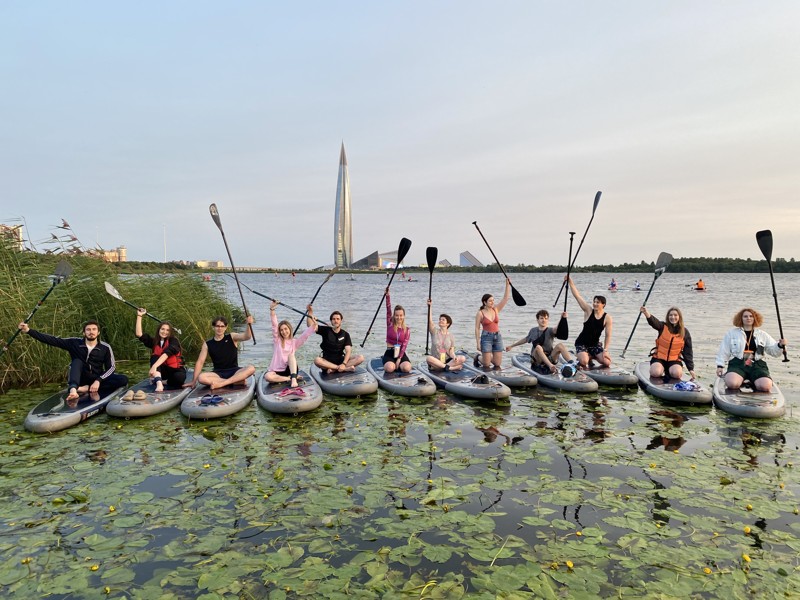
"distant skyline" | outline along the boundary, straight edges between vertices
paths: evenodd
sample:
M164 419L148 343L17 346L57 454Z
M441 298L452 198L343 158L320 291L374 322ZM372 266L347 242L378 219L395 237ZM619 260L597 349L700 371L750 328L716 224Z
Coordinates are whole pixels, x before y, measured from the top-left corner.
M307 269L330 263L339 148L346 142L351 186L354 258L396 249L401 236L413 240L406 263L423 264L427 245L452 262L466 249L485 264L494 261L471 223L476 220L500 260L507 264L566 264L570 230L583 235L597 190L604 192L578 264L653 261L662 250L679 257L761 258L754 232L772 229L775 257L800 259L800 35L800 3L789 1L627 1L555 3L534 0L377 3L357 1L342 4L198 1L111 3L89 0L71 4L45 0L0 4L0 198L0 222L11 223L24 216L34 243L45 240L64 217L85 246L127 247L129 260L164 260L164 229L168 260L228 260L207 206L216 202L236 265Z

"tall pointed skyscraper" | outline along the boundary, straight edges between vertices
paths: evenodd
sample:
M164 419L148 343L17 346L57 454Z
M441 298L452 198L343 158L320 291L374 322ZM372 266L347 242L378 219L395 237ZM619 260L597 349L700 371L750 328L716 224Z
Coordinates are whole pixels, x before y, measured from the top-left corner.
M347 161L343 142L342 141L338 175L334 227L334 261L336 266L346 268L350 267L353 261L351 210L350 188Z

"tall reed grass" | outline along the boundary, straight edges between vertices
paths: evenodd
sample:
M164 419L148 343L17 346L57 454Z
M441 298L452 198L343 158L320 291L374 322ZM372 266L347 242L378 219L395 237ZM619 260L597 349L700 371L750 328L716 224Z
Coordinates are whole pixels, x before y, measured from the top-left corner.
M124 372L124 360L146 360L150 353L134 336L136 311L105 292L104 282L109 281L128 302L147 308L150 313L171 322L182 331L180 338L188 364L196 356L204 339L211 336L210 321L216 315L224 315L233 322L243 322L243 312L225 299L224 290L218 285L205 281L197 274L180 274L121 276L117 274L118 269L99 259L75 256L66 258L73 269L72 275L57 286L29 323L32 328L61 337L81 337L83 323L89 319L96 319L101 325L101 338L111 344L120 370ZM31 252L19 252L11 248L7 240L0 239L0 336L3 346L17 329L17 324L25 318L51 285L50 279L60 258ZM0 359L0 393L12 387L21 387L65 380L69 359L65 352L37 342L21 333ZM143 324L144 330L154 335L157 323L146 316Z

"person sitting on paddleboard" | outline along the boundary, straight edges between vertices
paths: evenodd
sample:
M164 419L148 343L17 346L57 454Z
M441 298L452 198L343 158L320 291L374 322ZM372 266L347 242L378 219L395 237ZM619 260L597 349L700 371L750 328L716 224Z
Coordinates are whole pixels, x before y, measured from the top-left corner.
M286 320L278 322L276 314L276 309L279 304L278 300L272 300L270 307L270 315L273 338L273 356L268 369L264 376L266 380L272 383L279 383L290 381L290 387L294 388L298 387L297 376L298 369L296 357L296 352L317 329L312 325L308 326L297 339L293 337L292 325ZM315 321L314 317L309 313L309 320Z
M452 318L446 314L440 314L438 322L438 328L430 317L428 327L432 337L432 348L431 354L426 357L426 361L430 369L434 370L455 371L461 370L462 366L466 359L462 356L455 355L455 344L454 339L449 329L452 324ZM427 301L428 307L433 306L430 297Z
M71 360L68 378L68 390L67 401L78 400L79 394L88 393L97 396L96 400L121 387L127 386L128 378L124 375L115 372L115 361L113 351L109 344L99 339L100 329L98 322L90 319L83 325L83 338L62 338L49 335L30 328L26 322L19 323L18 328L34 339L47 345L65 350L70 354Z
M355 371L356 367L364 361L363 355L351 356L352 342L349 333L341 328L343 317L342 313L338 311L331 312L330 318L330 326L318 324L313 315L313 306L308 304L307 313L308 311L307 325L315 328L317 334L322 337L321 347L322 355L314 359L314 364L323 369L329 374L336 372Z
M705 289L705 285L702 279L703 278L699 279L695 286L695 289L698 290L703 290Z
M641 291L641 285L639 281L637 280L635 280L634 286L634 290L637 291Z
M173 334L173 330L171 324L165 320L160 323L157 332L157 340L143 332L142 321L143 317L148 311L144 308L138 308L135 329L135 336L147 347L151 349L149 377L153 380L156 392L163 392L165 388L164 381L168 389L177 389L182 387L186 378L186 372L180 342Z
M617 288L617 283L615 279L615 278L612 277L611 281L608 287L609 290L616 290Z
M600 295L595 295L591 306L581 297L571 277L565 277L569 284L570 290L584 313L585 318L582 330L575 342L576 353L581 368L588 369L592 358L600 363L601 367L611 367L611 358L608 350L610 346L612 334L612 316L605 312L606 298ZM605 336L603 344L600 343L600 336L605 330Z
M386 303L386 316L387 328L386 341L387 349L382 358L385 373L391 373L398 369L403 372L410 372L412 368L411 362L407 356L406 351L410 338L410 330L405 323L405 311L403 307L397 304L392 311L389 286L385 292Z
M716 358L717 376L722 377L724 372L726 387L733 390L739 389L745 380L750 380L756 391L769 392L772 386L772 380L764 357L768 355L778 357L787 346L787 341L783 338L776 342L769 334L759 328L763 322L763 316L757 311L751 308L743 308L733 318L734 328L730 329L723 338ZM724 366L727 361L727 373Z
M250 327L246 328L244 333L227 333L228 321L225 317L219 316L212 319L211 323L214 329L214 338L204 341L194 369L193 381L184 384L184 387L193 387L200 383L215 389L242 382L255 373L255 368L252 364L244 367L238 367L238 342L250 340L252 336ZM202 373L205 361L210 356L214 371ZM255 321L252 316L247 316L246 322L249 326Z
M484 294L481 300L482 304L475 318L475 336L477 349L481 357L475 356L474 365L478 368L482 365L487 368L495 368L500 369L502 365L502 353L504 349L501 335L499 331L499 313L507 303L510 295L511 284L510 279L506 278L504 296L499 304L495 305L494 297L490 294Z
M536 327L531 328L527 336L506 347L505 352L509 351L514 347L527 343L532 343L531 356L532 365L541 369L541 373L557 373L556 363L560 355L565 362L569 362L572 358L565 345L559 342L555 343L557 327L549 327L549 311L542 309L536 313L537 323ZM561 318L566 319L568 314L563 311Z
M662 378L666 374L675 379L681 379L683 375L683 366L681 359L685 364L693 381L695 379L692 344L690 332L685 328L681 311L676 307L669 308L664 322L660 321L649 312L643 305L639 310L646 318L649 325L659 332L656 342L656 346L651 354L650 377Z

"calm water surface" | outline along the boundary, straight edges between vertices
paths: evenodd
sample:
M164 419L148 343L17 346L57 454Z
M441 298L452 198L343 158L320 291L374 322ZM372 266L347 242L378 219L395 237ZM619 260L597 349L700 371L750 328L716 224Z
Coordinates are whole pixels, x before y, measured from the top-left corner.
M485 598L564 597L793 597L800 592L798 419L797 320L800 276L776 275L791 363L770 360L771 371L790 401L786 417L770 423L739 419L709 408L663 404L638 390L605 389L579 397L544 389L519 390L504 405L466 401L441 392L432 398L412 401L381 393L359 400L328 399L318 411L295 417L275 417L252 405L240 414L216 422L189 422L177 412L137 421L116 420L104 415L65 432L44 436L22 432L23 416L47 390L8 394L0 408L0 494L4 500L0 514L0 593L21 597L258 598L309 597ZM681 307L695 344L696 370L704 383L711 383L717 346L735 311L749 305L765 313L765 330L779 335L768 275L702 275L709 290L699 294L688 287L699 277L668 273L659 279L647 305L661 319L672 304ZM653 345L655 334L642 319L624 359L619 358L646 293L628 291L636 277L648 290L653 274L620 276L623 292L607 293L608 275L578 274L575 281L586 299L603 292L614 320L612 354L621 366L632 367ZM433 284L434 313L450 313L458 345L473 350L474 317L483 293L503 294L501 275L436 274ZM357 348L363 341L387 281L383 275L355 275L355 282L340 274L326 284L314 305L319 317L340 309ZM551 310L562 276L521 273L512 279L529 304L521 309L510 301L501 314L501 331L507 344L525 336L539 307ZM302 309L325 275L245 275L241 277L248 286ZM409 355L420 360L425 348L427 273L417 282L394 281L391 300L404 306L413 332ZM267 301L246 292L247 305L256 316L256 345L245 343L240 360L264 369L272 355ZM385 327L383 306L362 352L369 357L383 352ZM577 335L583 315L569 298L571 341ZM318 351L317 336L298 353L306 365ZM300 316L279 307L278 316L296 323ZM144 374L144 365L123 365L130 374ZM232 298L237 298L231 279L223 278Z

